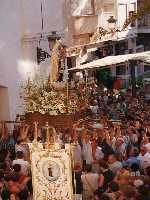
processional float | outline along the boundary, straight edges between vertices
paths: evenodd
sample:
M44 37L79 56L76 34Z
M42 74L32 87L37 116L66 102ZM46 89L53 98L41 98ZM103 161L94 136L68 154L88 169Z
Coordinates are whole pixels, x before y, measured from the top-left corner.
M56 134L55 128L51 126L50 127L47 121L45 128L46 130L46 141L43 143L38 142L38 126L35 122L35 134L33 143L29 144L30 151L31 167L32 172L33 194L33 200L73 200L72 177L72 163L71 156L72 158L71 148L70 144L65 145L64 149L61 148L58 143L55 142ZM61 69L59 69L59 62L60 58L64 58L62 45L57 41L52 51L51 62L51 71L49 79L50 84L56 83L60 77L61 73L60 74ZM62 62L61 66L66 74L67 72L66 66L67 68L66 62L60 61ZM68 95L68 83L67 85L67 97ZM66 77L66 81L68 81L68 77ZM65 64L65 71L64 69Z

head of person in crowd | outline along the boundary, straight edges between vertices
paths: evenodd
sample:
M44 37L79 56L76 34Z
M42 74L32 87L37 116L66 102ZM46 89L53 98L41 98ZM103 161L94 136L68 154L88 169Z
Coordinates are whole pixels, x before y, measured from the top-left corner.
M147 152L147 151L146 147L142 145L140 148L140 152L141 156L144 156Z
M129 152L129 157L137 157L139 155L139 151L138 148L137 148L133 146L131 146L131 148Z
M118 161L117 158L116 154L112 154L110 155L109 155L108 159L109 165L111 165L117 162Z
M143 123L141 122L143 121L137 120L135 122L135 128L138 129L142 128Z
M133 163L130 168L132 172L136 172L140 170L140 168L138 164L137 163Z
M16 154L16 158L19 159L24 159L24 153L21 151L17 151Z
M103 159L102 158L99 162L99 166L101 171L103 171L109 169L109 166L107 161Z
M29 192L26 188L20 192L19 195L20 200L28 200L29 194Z
M92 165L90 164L86 164L85 167L85 172L88 173L92 172Z
M15 164L14 163L13 168L14 173L19 174L21 173L21 165L19 164Z
M5 162L5 160L10 154L8 150L6 149L2 149L0 152L0 162Z
M17 200L17 199L16 195L12 193L13 194L10 194L9 200Z

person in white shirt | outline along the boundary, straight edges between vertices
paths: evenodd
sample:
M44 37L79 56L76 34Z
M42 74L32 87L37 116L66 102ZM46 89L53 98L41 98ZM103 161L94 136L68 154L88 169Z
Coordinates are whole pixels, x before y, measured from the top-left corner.
M92 147L91 143L89 139L89 137L90 136L86 135L82 142L83 145L82 149L83 159L86 163L87 164L92 164L93 160L92 151Z
M96 160L98 161L104 158L104 153L102 152L102 148L98 146L97 146L96 150L95 155Z
M16 156L16 160L13 160L12 166L13 164L13 167L16 163L17 164L21 165L21 173L26 176L30 175L29 174L30 169L30 165L29 162L24 160L24 155L22 151L17 151Z
M23 142L24 141L21 140L17 141L17 142L15 146L15 152L17 153L19 151L23 152L24 156L24 159L28 161L30 158L29 154L30 156L29 148L28 144Z
M142 168L145 169L150 166L150 143L147 143L147 144L141 147L141 152L139 156L140 163Z
M94 193L98 188L99 175L97 173L93 173L92 170L92 166L87 164L85 168L86 173L82 175L81 176L81 180L83 184L83 200L93 200L94 198Z
M113 154L111 155L109 155L108 160L109 164L109 168L116 176L117 171L121 170L123 167L122 163L121 162L117 160L116 156Z
M82 160L82 151L81 147L77 141L73 146L73 156L74 164L77 165L75 164L80 164L81 167L83 163Z
M124 141L123 137L118 137L117 139L116 137L115 146L114 144L114 149L115 153L119 154L123 156L126 154L126 143Z
M99 110L98 103L96 99L95 101L94 99L93 104L94 105L90 106L90 111L91 109L92 114L97 115Z

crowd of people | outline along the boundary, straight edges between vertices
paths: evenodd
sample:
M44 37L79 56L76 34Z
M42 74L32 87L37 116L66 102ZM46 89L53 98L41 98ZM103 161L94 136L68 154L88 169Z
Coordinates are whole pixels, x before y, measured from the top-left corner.
M29 128L27 125L18 126L14 127L13 134L9 134L8 128L7 127L5 123L2 123L1 129L0 150L0 200L30 200L32 197L32 182L30 165L29 154L29 149L28 144L24 142L25 136L27 135Z
M136 98L131 95L130 91L128 91L123 95L114 96L105 94L101 95L95 94L92 100L90 108L92 117L96 122L88 122L84 124L75 124L73 133L74 149L75 175L76 181L75 188L77 199L90 200L136 200L146 200L150 199L150 120L150 110L149 101L145 100L144 95L139 93L139 94Z
M91 104L88 109L89 116L85 119L79 121L74 123L72 130L57 130L57 136L56 140L63 149L66 143L72 143L73 161L73 187L76 200L136 200L150 200L150 121L150 110L149 101L145 100L144 96L140 94L136 97L132 97L131 90L122 95L118 95L108 94L108 92L99 93L95 91L92 95L91 100ZM28 200L32 199L32 178L30 164L29 148L27 143L34 140L34 130L25 124L21 125L15 125L12 134L8 134L8 130L4 123L1 130L0 149L0 200ZM38 131L38 142L44 142L44 131Z

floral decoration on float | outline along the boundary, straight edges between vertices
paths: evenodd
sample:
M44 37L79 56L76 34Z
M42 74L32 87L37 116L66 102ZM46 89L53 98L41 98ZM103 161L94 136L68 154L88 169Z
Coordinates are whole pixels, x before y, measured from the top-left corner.
M65 83L58 82L50 84L48 80L37 80L39 81L27 79L29 80L22 86L22 92L21 97L23 98L24 102L25 110L27 121L31 122L35 120L39 121L44 123L46 119L51 123L53 121L54 125L56 121L61 124L65 123L64 121L66 117L67 119L71 118L71 121L82 118L83 116L83 111L84 109L84 112L88 105L89 100L87 91L86 91L84 86L79 84L74 86L72 89L70 86L68 90ZM71 122L70 123L69 121L68 126L70 126ZM85 111L84 114L85 116Z

